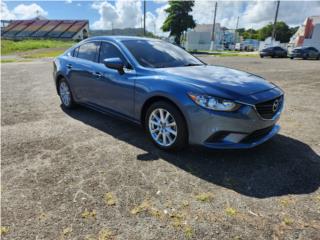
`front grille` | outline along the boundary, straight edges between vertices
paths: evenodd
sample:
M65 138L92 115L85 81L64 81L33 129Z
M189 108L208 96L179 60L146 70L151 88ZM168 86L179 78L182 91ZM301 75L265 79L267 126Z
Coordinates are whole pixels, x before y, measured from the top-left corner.
M263 119L272 119L277 112L281 109L283 102L283 96L281 96L276 98L265 102L259 103L255 105L257 111Z
M274 125L271 126L263 129L257 130L247 136L243 139L242 138L241 143L251 143L256 141L262 138L268 134L269 134L269 132L273 129Z

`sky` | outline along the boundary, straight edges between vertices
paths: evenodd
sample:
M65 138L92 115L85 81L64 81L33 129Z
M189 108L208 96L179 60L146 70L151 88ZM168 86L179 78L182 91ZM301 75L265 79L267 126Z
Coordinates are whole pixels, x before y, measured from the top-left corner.
M93 1L78 1L72 0L50 1L8 1L1 1L1 14L0 18L3 20L16 19L28 19L36 17L38 14L49 19L88 19L90 24L90 29L104 29L134 27L142 27L143 15L143 2L139 0L125 0L111 1L107 0ZM272 1L218 1L217 16L217 22L226 27L233 29L236 27L237 19L239 15L239 27L250 28L257 29L273 21L276 7L276 2ZM302 24L305 18L309 16L320 15L320 1L288 1L282 0L280 4L278 21L284 21L291 26L297 26ZM147 10L146 24L147 30L156 34L165 36L161 29L162 24L167 16L164 10L168 7L168 0L151 0L146 2ZM198 24L207 23L212 23L215 1L195 0L195 4L192 13L194 19Z

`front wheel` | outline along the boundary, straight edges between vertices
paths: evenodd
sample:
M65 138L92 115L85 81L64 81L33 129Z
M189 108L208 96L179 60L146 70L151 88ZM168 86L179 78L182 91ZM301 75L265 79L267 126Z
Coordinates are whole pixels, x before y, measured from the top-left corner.
M156 146L161 149L166 150L177 150L183 148L187 143L187 127L183 116L179 110L172 104L168 102L163 101L159 101L152 104L147 111L145 119L145 128L147 133L149 137Z
M69 108L70 109L74 107L75 106L75 102L74 102L70 88L68 84L65 79L63 79L59 81L58 90L59 88L59 94L62 104L65 108Z

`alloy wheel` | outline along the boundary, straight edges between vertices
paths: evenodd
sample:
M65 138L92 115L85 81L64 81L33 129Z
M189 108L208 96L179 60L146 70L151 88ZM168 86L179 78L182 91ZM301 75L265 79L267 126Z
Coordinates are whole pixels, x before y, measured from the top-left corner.
M66 82L65 83L64 81L60 83L59 89L60 97L62 102L65 106L69 106L71 102L71 95L70 90Z
M176 140L178 132L177 125L177 124L174 118L170 112L165 109L161 108L156 108L158 109L153 110L149 117L149 130L152 137L155 142L161 146L168 147L172 145L173 145Z

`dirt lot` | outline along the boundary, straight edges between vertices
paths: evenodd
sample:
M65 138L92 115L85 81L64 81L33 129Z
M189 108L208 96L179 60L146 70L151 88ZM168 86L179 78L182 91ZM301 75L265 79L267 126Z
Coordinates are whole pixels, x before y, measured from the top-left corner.
M2 229L3 239L167 239L320 239L320 106L320 61L309 61L281 59L235 58L201 57L208 63L230 66L259 74L283 88L286 93L286 108L281 120L282 132L270 141L252 150L230 151L212 151L191 147L181 153L167 153L157 150L145 137L141 128L81 107L72 111L64 111L56 94L51 74L52 66L51 62L10 63L2 65L1 82L2 116L1 191Z

